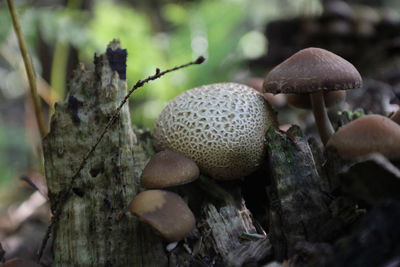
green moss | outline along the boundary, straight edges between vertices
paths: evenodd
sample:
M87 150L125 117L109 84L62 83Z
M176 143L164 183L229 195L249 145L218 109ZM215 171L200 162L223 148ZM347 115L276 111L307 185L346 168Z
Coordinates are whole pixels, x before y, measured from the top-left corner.
M348 121L351 121L362 117L366 115L364 110L362 108L358 108L353 111L349 110L339 111L338 114L340 117L347 118Z
M270 141L268 142L267 143L267 148L270 150L271 154L277 154L284 158L285 161L289 164L295 162L296 158L296 153L293 151L297 148L295 148L293 142L289 138L278 132L275 129L269 128L266 134L266 139ZM299 132L299 136L302 136L301 132Z

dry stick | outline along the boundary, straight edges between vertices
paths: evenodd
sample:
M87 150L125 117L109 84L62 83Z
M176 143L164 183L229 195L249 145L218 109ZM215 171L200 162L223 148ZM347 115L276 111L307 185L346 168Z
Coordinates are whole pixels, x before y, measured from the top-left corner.
M49 225L44 238L42 242L41 247L38 253L38 261L39 263L44 251L46 246L52 230L58 221L62 212L63 205L64 205L71 195L73 186L76 179L79 175L81 171L86 165L87 161L98 145L108 130L118 117L119 113L123 106L128 100L131 94L137 89L141 87L146 83L150 81L155 80L168 73L176 70L190 66L190 65L201 64L204 62L205 58L201 56L196 59L196 60L161 72L157 67L155 75L150 76L144 80L139 80L130 90L121 102L117 109L104 128L95 143L88 152L83 159L79 167L72 177L71 180L70 185L67 190L62 193L58 199L55 205L55 209L54 214Z
M42 138L47 134L46 126L45 126L43 114L41 108L40 100L37 93L37 88L34 69L31 61L29 57L25 41L23 37L22 31L14 5L13 0L7 0L10 14L11 15L14 28L18 41L20 50L22 55L27 75L30 87L32 100L33 101L34 109L39 130Z

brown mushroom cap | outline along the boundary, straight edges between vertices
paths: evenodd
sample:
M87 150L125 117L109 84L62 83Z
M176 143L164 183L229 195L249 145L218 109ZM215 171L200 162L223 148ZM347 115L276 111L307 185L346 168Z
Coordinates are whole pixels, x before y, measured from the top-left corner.
M132 201L129 208L130 212L137 216L142 221L146 223L156 230L162 237L169 241L178 241L187 236L194 227L195 223L195 219L193 214L182 198L178 195L171 192L160 190L147 190L136 195Z
M312 107L310 97L308 94L288 94L287 97L287 101L290 105L295 107L297 108L308 109L312 109ZM338 90L340 91L324 92L324 99L325 105L326 107L330 107L340 103L344 101L346 97L346 92L343 90Z
M199 177L199 169L195 162L189 158L180 153L169 150L166 150L156 153L147 164L144 169L141 176L141 185L146 188L162 188L180 185L185 184L191 182Z
M41 267L40 265L30 260L28 260L20 258L15 258L13 259L7 260L6 262L1 265L0 266L3 267Z
M400 159L400 126L388 118L380 115L366 115L347 124L338 130L330 139L327 144L327 147L334 147L340 156L346 159L350 159L355 157L362 156L375 152L381 153L383 155L392 160Z
M307 48L296 53L269 72L264 81L263 88L264 92L277 93L310 93L319 91L344 90L361 87L362 81L361 76L354 66L346 60L335 54L326 50L318 48Z

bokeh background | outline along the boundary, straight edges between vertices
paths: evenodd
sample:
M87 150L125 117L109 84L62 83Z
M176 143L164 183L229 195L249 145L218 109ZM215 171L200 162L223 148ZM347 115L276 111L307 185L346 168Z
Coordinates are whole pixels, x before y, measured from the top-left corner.
M245 83L258 89L267 71L300 49L311 46L326 48L352 62L360 71L364 79L363 89L349 93L347 104L342 104L341 109L355 110L363 107L363 112L389 115L398 108L400 89L400 0L253 0L146 0L115 1L107 0L17 0L16 4L24 33L38 78L39 92L48 121L55 102L63 99L68 92L68 81L75 66L81 61L90 68L94 53L102 53L113 38L117 38L128 51L128 61L127 78L129 86L154 73L156 68L164 69L187 62L201 55L208 59L204 64L172 73L147 85L134 93L130 101L133 124L141 128L152 128L155 119L168 101L185 90L205 84L230 81ZM7 258L15 256L32 257L35 247L39 243L49 217L46 200L25 181L29 181L45 191L39 136L34 116L22 60L5 1L0 1L0 241L7 252ZM278 112L281 124L295 123L301 125L308 133L313 134L312 119L308 112L287 107L284 96L266 96Z

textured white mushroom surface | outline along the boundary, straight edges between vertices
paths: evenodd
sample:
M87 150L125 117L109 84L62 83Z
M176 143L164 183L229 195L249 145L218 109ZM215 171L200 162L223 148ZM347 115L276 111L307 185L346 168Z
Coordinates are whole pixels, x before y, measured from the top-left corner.
M198 164L202 172L216 179L225 180L241 178L256 170L260 164L265 152L264 143L266 130L272 125L276 127L275 115L270 106L258 92L247 86L235 83L221 83L202 86L186 91L171 101L160 114L157 120L154 135L156 140L155 145L158 150L169 149L179 152L192 159Z

